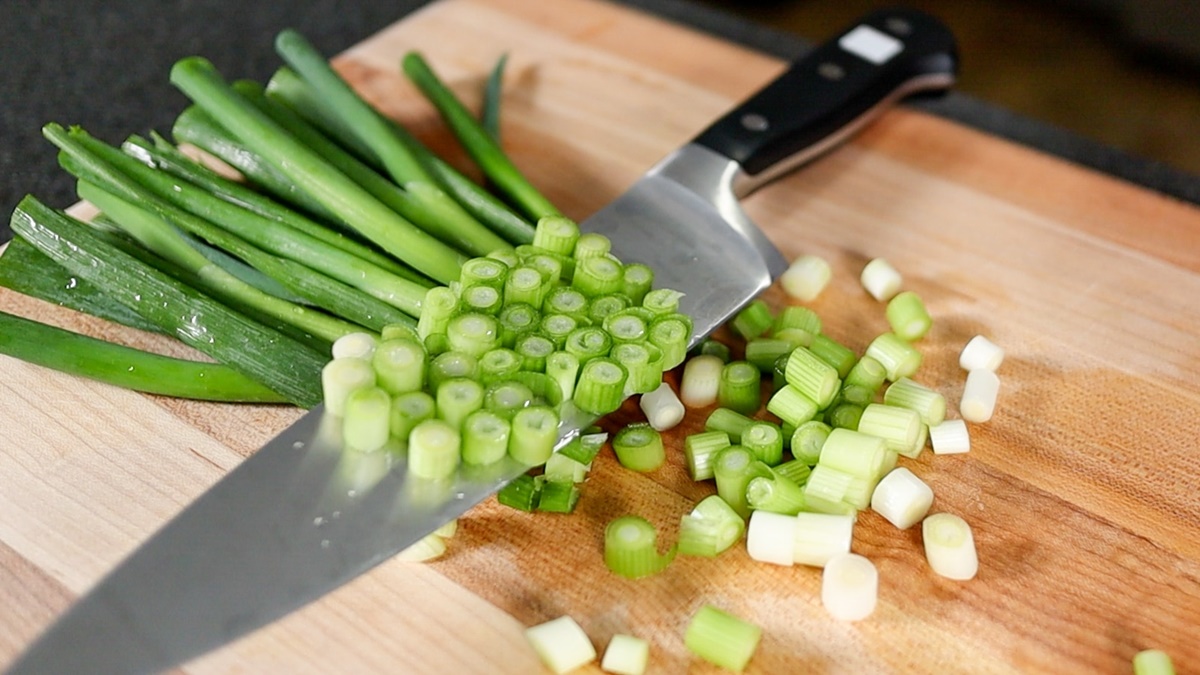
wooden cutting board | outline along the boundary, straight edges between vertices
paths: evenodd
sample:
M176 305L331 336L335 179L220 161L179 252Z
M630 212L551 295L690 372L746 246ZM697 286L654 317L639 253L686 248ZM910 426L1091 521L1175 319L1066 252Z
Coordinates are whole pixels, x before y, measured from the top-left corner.
M997 415L972 428L971 454L902 461L935 489L935 510L959 513L974 526L981 564L977 579L960 584L935 577L924 562L919 531L898 531L870 511L858 519L853 549L875 561L880 573L880 606L869 620L852 624L831 621L819 604L820 570L759 565L735 549L715 560L681 559L654 578L630 582L607 573L600 559L602 527L617 514L641 513L673 539L680 516L712 487L688 481L681 459L681 437L701 427L708 410L693 410L669 438L669 465L647 476L622 470L607 452L599 459L574 516L526 515L487 502L466 514L446 558L425 566L392 561L274 625L182 667L183 672L531 673L540 667L521 629L566 613L576 618L601 650L615 632L637 634L653 642L652 673L716 672L688 656L682 638L688 618L707 602L756 622L765 630L751 672L1125 672L1138 649L1163 647L1183 672L1200 666L1200 231L1200 210L924 113L898 109L834 154L746 199L746 210L788 257L816 252L833 263L835 280L812 306L823 316L828 334L858 351L886 327L882 307L861 291L856 276L868 258L886 256L936 317L919 379L958 401L964 379L956 355L969 337L984 333L1007 350ZM419 49L472 102L499 54L510 53L503 135L518 164L570 215L582 219L620 193L653 163L785 67L778 60L597 0L442 0L339 56L336 64L368 98L452 157L462 160L433 113L399 74L398 59L406 49ZM125 392L0 357L0 664L7 663L71 602L169 518L297 416L296 409L188 403ZM186 354L178 345L2 292L0 308L130 344ZM639 417L634 405L609 419L610 429ZM787 301L775 288L766 297L777 308Z

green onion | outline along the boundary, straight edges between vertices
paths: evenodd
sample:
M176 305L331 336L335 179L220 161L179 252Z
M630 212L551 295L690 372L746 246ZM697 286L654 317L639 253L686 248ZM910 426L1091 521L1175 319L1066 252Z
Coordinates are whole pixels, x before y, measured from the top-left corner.
M857 476L842 471L831 466L818 463L813 469L804 487L804 493L806 504L806 510L815 512L840 514L854 510L845 500Z
M757 411L762 406L761 373L757 367L747 361L734 361L724 365L719 381L717 401L720 406L748 415Z
M981 369L995 371L1003 361L1005 355L1004 350L982 335L976 335L969 340L960 353L959 360L960 367L968 372Z
M562 482L579 483L584 481L590 469L589 465L580 462L570 456L564 455L561 451L553 454L547 461L543 470L543 475L548 482Z
M483 407L484 390L483 386L473 379L461 378L453 378L441 382L436 389L436 407L438 417L454 428L461 428L467 417L472 413Z
M811 466L804 459L795 459L782 463L772 468L773 472L780 476L787 478L797 485L801 487L806 483L811 472Z
M817 404L793 385L787 384L770 398L767 405L767 410L784 421L797 427L814 417L817 412Z
M624 399L624 390L627 374L625 368L609 357L594 358L583 365L576 388L574 400L579 409L598 415L605 415L618 409Z
M831 427L853 430L858 430L861 418L865 408L864 406L847 402L837 403L825 411L825 419Z
M922 354L900 337L892 333L883 333L876 337L866 349L865 355L875 359L884 367L888 380L893 382L903 377L911 377L918 369L922 360Z
M965 421L979 423L987 422L993 416L1000 384L998 376L990 370L975 370L968 373L959 405L960 414Z
M718 495L711 495L699 501L690 513L681 517L677 550L679 554L704 557L714 557L727 550L742 538L746 528L743 518Z
M418 334L422 340L433 334L445 333L450 320L457 312L459 304L458 296L447 287L439 286L428 290L423 300L421 312L417 327Z
M187 287L103 241L86 225L46 207L32 197L25 197L13 213L11 223L13 231L34 245L43 253L79 277L111 293L112 297L162 329L220 362L267 386L297 405L311 407L322 401L319 374L327 359L297 341L254 321ZM245 349L246 344L256 345L254 350Z
M493 317L485 314L471 313L464 313L451 318L447 324L446 331L450 347L454 351L462 352L478 358L487 352L500 346L500 323Z
M572 257L578 262L584 259L594 257L604 257L611 251L611 241L604 235L597 233L582 233L576 243L576 246Z
M489 385L511 379L513 375L520 371L523 363L522 357L513 350L501 347L487 351L478 358L478 372L479 378L484 385Z
M757 460L751 451L740 445L733 445L720 451L713 460L712 466L718 494L741 516L749 517L750 508L746 498L746 490L749 482L756 476L772 476L768 466Z
M747 341L758 337L770 330L774 323L775 319L769 306L762 299L756 299L737 313L730 323L733 330Z
M435 357L450 350L450 342L445 332L440 333L434 333L425 337L422 342L427 355L431 357Z
M650 655L650 644L647 640L624 634L614 634L607 646L601 661L601 670L618 675L643 675L648 667Z
M577 328L568 335L564 345L565 351L576 357L582 364L594 358L608 356L611 350L613 342L612 337L607 331L602 328L594 326L585 326Z
M884 439L888 449L914 459L921 449L917 444L920 437L922 423L919 414L914 410L881 404L870 404L864 408L858 426L859 432Z
M558 286L551 289L547 294L543 302L542 311L547 314L558 314L570 316L583 324L591 322L587 316L588 300L582 293L568 286Z
M561 215L548 215L540 218L537 223L532 245L559 255L570 256L573 252L580 233L578 226L573 220Z
M220 123L342 220L353 225L363 235L400 259L436 280L446 283L457 279L463 257L427 233L414 226L328 164L315 153L297 141L223 81L210 62L198 57L188 57L176 63L171 72L171 81Z
M0 311L0 353L62 372L148 393L196 400L267 403L283 402L284 398L262 385L223 365L168 357L93 338L5 313ZM373 374L364 362L367 373L373 382Z
M562 348L565 344L569 335L577 328L578 324L577 320L569 315L559 314L544 314L541 323L540 332L554 343L557 348Z
M655 430L662 431L673 428L679 424L684 418L686 413L685 408L677 396L669 383L661 381L660 375L660 382L654 390L645 393L640 397L639 404L649 423Z
M659 432L647 424L630 424L621 429L612 439L612 447L620 463L626 468L641 472L650 472L659 468L665 461L665 452L662 438Z
M862 356L854 365L846 375L842 385L841 398L847 402L862 406L872 402L886 379L886 369L875 359L869 356Z
M685 437L685 456L692 479L697 481L710 479L714 477L713 467L714 459L719 452L731 445L730 435L723 431L707 431L702 433L692 434Z
M408 470L416 477L432 480L446 479L455 472L461 461L461 437L458 429L445 421L437 419L428 419L419 423L410 433L408 439Z
M623 268L621 264L612 259L601 256L593 256L580 259L577 255L574 275L570 285L589 298L594 298L623 292Z
M829 560L840 554L850 552L855 517L852 513L834 514L802 512L795 516L796 524L793 554L795 563L817 567L824 567Z
M418 424L428 419L434 418L436 414L436 407L434 398L429 394L423 391L413 391L393 397L389 419L389 425L391 436L402 439L408 439L411 432Z
M573 399L577 379L580 368L580 359L571 353L565 352L556 352L546 357L545 374L557 383L564 400Z
M484 408L493 412L510 421L516 413L532 404L534 396L533 392L527 385L514 381L507 381L495 383L489 386L485 392Z
M821 449L832 430L831 426L819 420L811 420L796 426L791 439L791 452L796 459L802 460L809 465L815 465L818 461Z
M828 262L819 256L809 254L801 256L792 262L788 269L781 276L779 282L787 295L803 302L810 302L816 299L828 284L832 276L832 271Z
M466 416L462 424L462 459L465 464L478 466L491 464L499 461L507 455L511 426L509 421L488 410L475 410Z
M717 356L703 354L692 357L685 365L681 381L680 394L681 399L688 407L704 407L716 403L719 394L721 379L725 362Z
M677 311L679 294L675 291L664 289L657 291L651 291L655 274L651 267L641 263L630 263L623 266L621 293L629 298L632 304L643 306L658 314ZM671 309L664 309L668 307L675 307Z
M789 306L782 310L776 319L773 328L773 333L779 333L786 330L800 330L809 335L809 342L813 336L821 334L822 324L820 317L810 308L799 306Z
M858 359L853 351L828 337L822 334L813 337L808 349L813 354L833 367L837 373L839 378L845 378Z
M898 529L905 530L919 522L927 515L934 498L933 490L923 481L906 468L897 467L884 476L873 491L870 504L872 510L878 513Z
M861 271L860 280L862 285L872 297L881 302L889 300L899 292L903 282L901 275L888 261L882 258L875 258L868 262Z
M530 406L517 411L512 417L509 444L509 455L519 462L529 466L543 465L553 452L558 436L558 415L552 408L545 406Z
M545 336L537 334L528 334L518 337L513 347L514 351L522 358L522 370L530 372L544 372L547 358L556 351L556 344Z
M541 314L536 308L526 303L506 303L499 315L498 319L500 323L501 343L504 347L511 348L515 345L517 338L536 329L540 322Z
M502 262L493 258L479 257L470 259L463 263L460 274L459 282L463 291L476 286L485 286L499 291L503 290L509 267Z
M580 489L571 481L557 481L548 479L543 483L538 505L538 511L562 513L572 513L575 508L580 497Z
M686 358L688 344L691 336L691 327L676 315L671 315L655 321L651 324L648 335L649 342L661 349L663 353L663 371L670 370L683 363Z
M589 299L587 315L593 324L602 324L607 317L630 307L631 303L629 298L622 294L610 294Z
M1175 675L1176 671L1170 656L1160 649L1147 649L1138 652L1132 659L1133 675Z
M777 472L772 472L771 476L757 476L751 479L746 488L747 496L747 501L751 509L789 515L794 515L804 509L804 496L802 487L789 478ZM793 542L789 541L789 548Z
M609 437L607 433L589 433L585 432L571 441L556 454L568 457L583 465L590 465Z
M796 519L792 515L764 510L756 510L751 514L747 531L747 540L746 547L748 555L754 560L789 567L794 564L794 555Z
M412 340L398 338L379 342L372 358L372 363L377 375L379 386L393 395L422 390L425 384L426 364L426 354L422 345Z
M563 281L565 270L564 262L567 258L560 258L553 254L546 252L541 252L521 258L524 265L534 268L541 274L547 291ZM545 295L543 293L543 304Z
M731 352L728 346L712 338L705 338L694 352L694 354L699 355L713 356L726 363L731 360Z
M797 346L792 342L775 338L756 338L747 342L745 348L745 360L753 364L763 373L772 372L777 361L782 357L788 356Z
M363 452L373 452L382 448L389 439L389 418L391 407L391 399L387 392L377 387L363 387L351 391L346 397L344 402L342 430L344 444L346 448Z
M604 544L604 559L606 567L615 574L632 579L640 578L658 573L672 561L677 550L673 547L666 554L659 554L657 546L657 533L652 525L641 516L627 515L612 520L605 529Z
M542 487L541 476L537 477L527 474L523 474L507 484L497 492L497 501L506 506L528 512L534 511L537 507Z
M535 308L542 306L548 287L545 279L540 271L533 267L525 265L521 265L511 269L505 281L504 292L504 305L523 303Z
M787 383L814 403L818 409L824 409L831 403L839 390L840 383L838 370L804 347L795 349L789 357L785 372Z
M499 145L473 117L456 97L440 80L421 55L415 52L410 52L403 57L402 65L405 73L433 104L461 142L463 146L491 181L529 217L536 221L546 216L561 215L558 210L530 184L511 161Z
M866 479L875 479L881 476L887 450L885 441L875 436L860 432L843 429L833 429L821 449L818 465L838 470L847 474Z
M420 338L416 328L407 324L391 324L384 327L380 333L380 339L384 340L398 338L402 338L420 342Z
M756 422L748 427L743 433L740 440L741 444L752 452L758 460L769 466L773 466L779 464L782 458L783 444L783 437L779 427L768 422Z
M371 333L363 332L346 334L334 342L331 349L331 353L334 358L347 357L370 359L376 349L378 342L377 336Z
M720 431L726 433L731 441L735 444L740 444L741 438L746 429L756 422L750 418L733 410L723 408L715 408L705 420L705 431Z
M904 291L892 298L888 303L886 309L886 316L893 333L905 340L910 342L920 339L926 335L932 326L932 320L919 296L911 291Z
M614 343L639 343L646 340L648 327L646 321L630 308L610 315L604 319L603 330L607 332Z
M544 664L557 675L563 675L596 659L596 652L587 635L571 617L565 615L556 619L538 625L525 630L525 637Z
M842 553L828 560L822 573L821 601L827 612L836 619L843 621L857 621L867 618L876 608L878 597L878 573L874 565L869 559L855 553Z
M939 393L906 377L897 380L885 390L883 400L886 405L911 409L918 413L923 423L932 427L942 423L945 419L946 407L945 398Z
M970 440L968 428L964 420L957 419L955 420L946 420L938 425L929 427L928 436L931 446L935 454L956 454L970 452Z
M626 369L627 377L625 388L627 394L646 394L657 389L661 385L663 377L661 351L651 345L632 343L617 344L611 351L610 357L619 363Z
M737 672L743 671L755 652L761 639L762 633L761 628L717 608L711 605L704 605L698 610L689 623L685 635L685 644L689 651L707 661L723 668Z
M331 359L322 370L323 399L328 413L336 417L344 415L345 403L349 395L356 390L376 386L376 375L369 360L360 358L343 357Z
M938 575L955 580L969 580L976 576L978 569L978 559L973 534L969 525L959 516L948 513L939 513L927 516L922 522L922 536L926 557L932 570Z
M460 378L476 379L481 378L479 360L469 354L455 351L448 351L434 357L429 364L426 380L429 390L436 392L442 383L448 380Z
M468 312L493 316L497 315L501 310L503 302L501 292L494 288L481 285L477 285L460 290L460 303L464 312Z

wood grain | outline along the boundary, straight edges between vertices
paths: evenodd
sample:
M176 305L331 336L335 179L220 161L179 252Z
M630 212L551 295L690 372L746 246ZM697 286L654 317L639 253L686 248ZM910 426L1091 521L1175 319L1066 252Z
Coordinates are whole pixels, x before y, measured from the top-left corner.
M760 623L765 638L749 669L757 673L964 672L1127 672L1134 652L1151 646L1167 650L1184 673L1200 662L1200 420L1200 210L914 110L896 110L838 152L746 199L745 209L787 256L816 252L832 262L836 279L814 304L831 336L859 351L886 326L881 307L859 289L856 273L870 257L886 256L926 301L936 326L923 343L922 379L956 402L964 380L956 355L969 336L982 332L1007 349L998 414L990 423L972 426L972 452L964 456L924 456L906 463L935 489L935 510L961 513L975 528L981 561L979 578L962 584L934 577L923 561L919 531L897 531L870 511L859 517L853 549L875 560L881 575L881 606L869 620L851 625L830 620L819 606L819 570L758 565L737 549L715 561L679 559L662 575L634 582L609 575L599 559L601 532L608 519L630 511L646 516L670 539L682 514L712 487L688 480L679 452L681 436L700 427L708 410L693 410L668 440L675 451L665 467L649 475L632 474L601 455L575 516L523 515L487 502L466 514L447 557L425 567L392 561L285 619L181 668L187 672L410 672L529 673L539 667L520 630L564 613L574 615L600 649L619 631L653 641L652 672L716 672L688 657L681 638L690 614L703 603L715 604ZM518 164L569 214L581 219L619 194L654 162L781 70L776 60L611 4L588 0L442 0L341 55L335 63L367 97L459 163L464 159L431 110L397 72L399 55L418 48L467 100L477 101L479 86L500 53L511 55L502 134ZM0 663L7 663L50 619L159 526L299 414L290 408L200 404L136 395L0 359ZM0 308L144 347L185 354L180 346L2 292ZM629 403L604 423L611 429L641 416ZM787 300L774 288L765 297L778 308Z

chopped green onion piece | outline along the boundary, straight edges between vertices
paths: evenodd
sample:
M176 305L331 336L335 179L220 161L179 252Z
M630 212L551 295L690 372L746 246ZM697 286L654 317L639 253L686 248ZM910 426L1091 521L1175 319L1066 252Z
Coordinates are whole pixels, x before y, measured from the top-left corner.
M865 479L876 479L882 476L887 450L885 441L879 437L862 432L834 428L821 448L818 465L830 468L854 476Z
M629 297L632 304L645 306L658 313L663 313L656 307L659 307L658 301L652 301L653 305L647 305L646 301L650 294L654 278L654 272L649 266L639 263L631 263L623 266L622 275L622 285L619 292ZM677 299L675 304L677 308Z
M606 236L596 233L582 233L576 243L575 249L572 257L578 261L592 257L603 257L607 255L611 249L611 242Z
M391 436L402 439L407 439L413 429L420 423L428 419L434 418L436 414L436 406L434 398L429 394L423 391L414 391L393 397L389 417L389 425Z
M989 421L993 415L998 394L1000 383L998 376L990 370L973 370L968 373L959 406L961 418L969 422L982 423Z
M558 436L558 415L552 408L545 406L530 406L517 411L512 418L509 445L509 453L515 460L529 466L543 465L553 452Z
M969 525L959 516L948 513L937 513L926 517L922 523L922 535L926 557L932 570L939 575L954 580L969 580L976 576L978 569L978 559L973 534Z
M486 351L477 361L477 366L479 378L482 384L487 385L508 380L522 369L523 359L514 350L501 347Z
M424 562L441 557L445 552L447 547L443 537L431 533L397 554L396 559L407 562Z
M662 382L661 360L655 362L651 362L651 353L646 345L638 343L622 343L616 345L611 351L609 356L624 367L627 373L627 378L625 388L627 394L642 394L656 389Z
M811 419L817 414L818 408L817 403L789 383L770 397L767 406L767 410L785 422L798 426Z
M761 372L757 367L746 361L734 361L724 365L719 382L717 402L721 407L730 409L748 415L757 411L761 406Z
M425 384L426 364L426 354L423 346L412 340L398 338L379 342L372 358L372 365L376 373L378 384L391 395L397 395L409 392L422 390Z
M502 347L512 348L518 338L536 329L540 322L541 314L539 310L527 303L511 303L504 306L499 315Z
M852 430L858 430L861 418L865 407L857 404L846 402L837 403L828 409L825 414L825 419L831 427Z
M560 513L573 513L580 496L580 489L571 481L557 481L547 478L543 484L537 508L541 511Z
M821 449L833 429L829 425L819 420L811 420L796 426L792 436L791 445L791 450L793 457L804 462L809 465L814 465L818 462Z
M777 425L767 422L756 422L748 427L743 433L740 440L741 445L752 451L758 460L769 466L775 466L781 462L783 449L783 434Z
M824 513L829 512L838 513L843 510L838 504L845 504L846 497L851 488L856 476L827 465L818 463L813 469L804 487L804 492L807 510Z
M929 427L928 437L934 453L939 455L944 454L956 454L970 452L970 440L968 428L964 420L963 419L946 420L936 426Z
M705 407L716 403L718 396L725 360L713 355L701 354L688 360L683 371L680 390L680 398L687 407Z
M875 359L885 368L887 379L893 382L903 377L910 377L914 375L922 361L922 354L910 344L898 336L892 333L883 333L876 337L866 349L865 355Z
M982 335L976 335L967 342L960 354L959 361L960 367L968 372L981 369L995 371L1003 361L1005 354L1004 350Z
M713 463L716 455L722 450L731 446L730 435L723 431L707 431L702 433L692 434L685 437L685 456L692 479L698 481L714 478Z
M870 404L864 408L858 426L859 432L884 439L888 449L914 459L921 449L917 442L920 436L922 423L919 414L914 410L881 404Z
M569 443L556 454L567 456L584 465L590 465L607 440L609 434L602 432L597 433L584 433Z
M795 516L796 520L794 551L794 559L796 563L816 567L822 567L836 555L850 551L855 518L854 514L833 514L802 512Z
M402 338L417 341L422 339L414 327L404 324L390 324L384 326L379 336L381 340L386 340L398 338Z
M878 597L878 573L874 565L869 559L855 553L842 553L828 560L822 572L821 601L827 612L836 619L844 621L857 621L867 618L876 608Z
M534 511L537 507L542 487L541 479L528 474L522 474L499 490L497 494L497 501L506 506L528 512Z
M615 361L606 357L592 359L583 365L576 388L574 402L582 410L599 415L605 415L618 409L624 399L624 390L627 374L625 368Z
M837 370L808 349L801 347L793 351L788 359L785 373L787 383L814 403L818 409L824 409L833 401L840 387L839 375Z
M569 400L573 398L577 379L580 368L580 359L571 353L565 352L556 352L546 357L545 373L558 384L563 400Z
M665 568L674 558L676 550L673 546L666 554L659 554L657 547L657 532L651 523L639 516L627 515L612 520L605 529L604 546L604 559L606 567L614 573L627 578L636 579L655 574Z
M709 495L696 504L690 513L681 517L677 550L679 554L704 557L714 557L728 549L741 539L746 528L744 519L718 495Z
M646 294L641 303L642 306L660 316L679 312L679 305L680 299L685 295L681 292L673 289L655 289Z
M612 439L612 447L620 463L628 469L641 472L649 472L657 469L665 462L665 451L660 433L647 424L631 424L621 429Z
M476 285L461 290L460 300L463 311L492 316L497 315L502 308L502 296L500 291L488 286Z
M775 319L769 306L762 299L756 299L740 310L730 323L732 329L745 340L751 340L760 336L770 330L774 323Z
M932 326L932 320L919 296L911 291L905 291L898 294L889 301L886 308L886 317L894 333L903 339L911 342L920 339L926 335Z
M478 466L491 464L504 458L507 453L511 426L509 421L488 410L476 410L468 415L462 425L462 459L465 464Z
M580 483L585 479L590 467L578 461L560 451L551 455L544 466L543 475L548 482L557 482Z
M886 405L911 409L917 412L924 423L932 427L942 423L945 419L946 405L944 397L939 393L906 377L897 380L885 390L883 400Z
M750 509L746 496L747 486L752 479L759 476L772 476L770 468L756 459L751 451L740 445L733 445L720 451L713 460L712 466L718 494L741 516L749 517Z
M822 322L819 316L810 308L798 306L789 306L780 313L775 322L773 332L777 333L787 330L802 330L812 336L820 334L822 329Z
M645 639L623 634L614 634L605 650L604 654L601 660L601 670L618 675L643 675L646 671L649 663L650 649L650 643Z
M806 483L811 472L811 465L802 459L794 459L771 468L776 474L787 478L798 486L802 487Z
M587 310L587 315L593 324L602 324L607 317L629 308L631 303L628 297L622 294L611 294L590 299Z
M691 326L676 315L672 315L654 321L651 325L648 334L648 341L663 351L663 371L670 370L683 363L686 358L688 344L691 336Z
M745 360L753 364L763 373L771 372L779 358L790 354L796 347L795 343L775 338L756 338L747 342L745 348Z
M459 302L458 296L449 288L442 286L430 288L426 293L422 306L417 328L418 336L423 340L432 334L445 333L448 323L457 311Z
M436 407L438 417L456 429L461 427L470 414L482 408L484 396L484 387L475 380L464 378L455 378L443 381L436 389Z
M886 370L880 362L869 356L864 356L857 360L845 377L842 385L841 394L843 401L863 406L874 401L876 395L882 387L887 375Z
M422 421L410 433L408 439L408 462L409 470L414 476L431 480L440 480L452 475L461 462L461 437L458 429L444 421L435 418Z
M564 276L564 262L565 258L561 259L554 254L547 252L540 252L523 258L524 264L537 270L543 276L542 301L544 305L546 295L562 281Z
M571 286L590 298L623 292L623 278L624 270L621 264L610 258L602 256L591 256L581 259L576 257L576 264Z
M1133 675L1175 675L1176 671L1170 656L1160 649L1148 649L1137 652L1132 661Z
M379 339L373 334L365 332L356 332L344 335L333 342L331 353L334 359L348 357L365 359L369 360L373 354Z
M723 362L729 362L731 359L731 351L728 346L714 339L706 338L701 344L697 351L697 355L715 356Z
M536 334L527 334L518 338L513 346L514 351L522 358L522 370L530 372L544 372L547 358L557 350L553 341L544 336Z
M557 675L563 675L593 661L597 655L595 650L587 635L582 629L570 616L565 615L525 630L525 637L544 664Z
M389 436L389 416L391 401L387 392L380 388L371 386L352 390L345 399L343 413L343 440L346 447L363 452L373 452L380 449L387 443Z
M690 621L685 634L685 644L689 651L703 659L720 667L737 672L742 672L756 651L762 635L761 628L711 605L703 605Z
M510 380L489 385L485 393L484 408L493 412L506 419L511 420L517 412L531 405L534 398L534 393L529 386L515 381Z
M486 257L475 257L464 262L460 272L459 282L463 291L478 286L486 286L498 291L502 291L509 271L509 266L500 260Z
M644 342L647 337L648 326L645 320L630 308L607 316L603 323L603 328L610 336L611 340L616 343Z
M346 400L350 394L357 390L376 386L375 372L368 360L360 358L342 357L331 360L322 370L322 385L326 410L329 414L340 418L344 413Z
M676 427L683 419L686 413L684 406L668 383L662 382L661 377L657 388L642 395L639 404L651 427L659 431L663 431Z
M741 437L745 430L755 423L755 420L735 411L724 408L715 408L705 421L705 431L721 431L727 434L732 443L740 445Z
M907 468L897 467L889 472L876 486L871 498L870 507L900 530L908 529L924 518L932 505L934 494L930 487Z
M861 283L864 288L872 297L881 302L887 301L899 292L902 285L902 278L898 271L886 260L882 258L874 258L864 266L860 276Z
M608 356L612 348L613 341L611 336L605 329L595 326L582 326L574 329L566 338L563 349L578 358L580 362L584 363L594 358Z
M777 393L787 385L786 376L786 369L790 354L790 352L777 358L772 367L772 394Z
M787 295L803 302L810 302L818 297L828 284L832 276L832 271L828 262L819 256L808 254L795 259L780 278L781 285Z
M794 564L795 531L796 521L792 514L780 513L764 510L756 510L750 516L747 534L747 553L754 560L789 567Z
M486 352L496 348L500 346L500 329L499 322L493 317L485 314L475 313L464 313L453 317L447 324L446 333L451 350L465 353L477 358Z
M588 300L582 293L568 286L556 286L548 292L543 302L542 311L546 314L561 314L573 317L585 325L591 320L587 318Z
M506 278L504 288L504 305L527 304L534 308L541 307L549 288L542 273L536 268L523 264L510 270Z
M562 314L543 314L540 330L541 334L551 340L558 350L563 348L570 334L577 329L578 322L573 316Z
M569 256L574 252L575 246L580 234L578 226L573 220L561 215L550 215L539 218L535 230L533 245L560 255Z
M430 361L426 378L427 384L430 391L437 392L442 383L448 380L458 378L477 379L479 375L479 360L466 353L454 351L447 351L436 356Z
M752 479L747 485L747 500L749 505L755 512L762 511L788 515L794 515L803 510L805 504L802 487L789 478L778 472L773 472L771 476L759 476ZM792 543L790 536L788 543L789 558L789 566Z
M857 361L857 357L853 351L841 344L824 335L815 335L808 348L809 351L833 367L840 378L845 378Z

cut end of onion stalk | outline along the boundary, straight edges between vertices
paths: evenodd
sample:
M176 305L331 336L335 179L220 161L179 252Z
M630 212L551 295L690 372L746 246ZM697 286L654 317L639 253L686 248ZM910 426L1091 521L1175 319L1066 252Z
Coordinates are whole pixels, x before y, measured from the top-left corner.
M821 601L824 607L834 618L845 621L857 621L867 618L874 610L877 604L878 592L878 573L873 563L865 557L852 553L842 553L832 558L826 563L822 575Z
M927 516L923 522L922 533L927 560L935 573L947 578L957 580L969 580L976 576L978 569L978 558L971 528L961 517L948 513L940 513Z
M989 422L993 415L1000 385L999 377L993 371L980 369L970 371L967 377L959 407L962 418L967 421L977 423Z
M1137 653L1132 660L1133 675L1175 675L1176 671L1170 656L1160 649L1146 649Z
M883 302L889 300L899 292L902 286L902 278L899 272L886 260L882 258L875 258L864 266L860 278L861 284L868 293L877 300Z
M906 530L924 518L932 504L934 496L932 489L923 481L906 468L898 467L889 472L876 486L871 499L871 508L899 529Z
M685 634L685 645L692 653L717 666L737 672L743 671L756 650L761 639L762 632L761 628L711 605L704 605L695 614L689 624Z
M817 298L828 284L832 276L831 265L824 259L815 255L808 254L797 257L780 278L781 286L788 295L803 302L809 302Z
M784 566L792 566L794 562L796 518L794 516L759 510L752 512L749 522L747 538L747 552L753 560Z
M929 439L934 453L939 455L946 454L958 454L970 452L970 440L968 428L963 419L944 420L940 425L929 427Z
M650 652L650 644L647 640L633 636L622 634L615 634L606 648L601 663L601 669L606 672L621 675L643 675L646 671L648 665Z
M655 390L642 395L639 404L651 427L658 431L663 431L673 428L683 420L686 411L683 404L668 383L662 382Z
M565 615L525 630L525 637L543 662L550 670L559 675L566 673L593 661L597 655L595 649L587 635L575 620L569 616Z
M960 355L959 361L960 367L967 371L980 370L994 371L1002 364L1005 354L1004 350L982 335L976 335L965 345Z
M681 383L680 399L686 406L696 408L709 406L716 402L725 361L717 356L709 354L703 354L690 359L684 367Z

